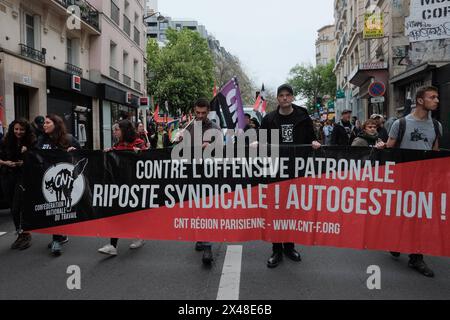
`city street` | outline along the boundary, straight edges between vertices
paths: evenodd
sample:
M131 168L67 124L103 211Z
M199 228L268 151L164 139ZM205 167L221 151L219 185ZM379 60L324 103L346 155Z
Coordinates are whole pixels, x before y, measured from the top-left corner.
M236 274L222 274L228 246L237 244L215 244L213 248L215 260L211 268L204 267L201 262L202 253L194 251L194 243L148 241L144 247L135 251L128 250L129 240L119 241L119 256L110 258L97 253L97 249L109 241L104 239L70 237L69 243L64 246L63 255L57 258L51 256L47 246L51 236L45 235L33 235L32 247L24 251L14 251L9 248L15 238L13 225L7 211L1 210L0 215L0 299L90 299L213 300L233 287L238 288L238 299L243 300L270 300L361 299L368 300L391 299L450 300L450 258L427 257L426 260L436 273L436 278L427 278L407 267L407 256L403 255L398 261L385 252L348 250L344 249L309 247L301 248L303 262L296 263L286 259L275 269L268 269L265 263L271 252L270 244L257 242L242 244L241 271ZM69 276L66 272L70 265L78 265L81 270L81 290L69 290L65 284ZM381 270L381 290L371 290L367 289L367 267L377 265ZM230 259L232 265L227 265L227 269L239 270L239 259Z

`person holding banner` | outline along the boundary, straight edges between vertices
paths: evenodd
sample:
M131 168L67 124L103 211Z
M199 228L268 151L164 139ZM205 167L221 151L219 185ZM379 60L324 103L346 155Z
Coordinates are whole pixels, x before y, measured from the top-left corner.
M22 169L24 158L24 154L34 146L35 142L35 136L32 131L31 126L24 118L19 120L14 120L10 125L3 142L0 147L0 168L1 186L5 194L5 199L9 202L9 206L16 230L18 236L14 243L11 245L11 249L15 249L24 250L31 246L31 234L22 230L21 225L21 214L23 211L23 191L22 182L23 174Z
M37 148L45 150L53 150L57 149L69 152L77 149L81 149L79 142L70 134L67 133L66 127L62 118L54 114L46 115L43 127L45 133L39 137L37 141ZM68 242L68 237L63 235L53 235L53 240L48 246L54 256L60 256L62 249L61 245Z
M439 140L442 135L442 125L436 120L432 119L431 113L437 109L439 104L439 96L437 87L430 86L421 88L416 92L416 107L411 114L394 122L389 133L389 139L387 143L387 148L398 148L420 150L430 150L439 151ZM409 254L409 261L408 266L416 270L420 273L427 277L434 277L434 273L427 265L422 254L419 253ZM396 258L400 257L400 252L390 252Z
M380 138L378 134L377 129L379 125L377 120L373 119L370 119L363 123L362 131L354 141L353 140L352 146L357 147L374 147L378 149L383 149L387 146Z
M131 151L138 152L143 150L147 150L146 144L143 140L139 138L137 133L134 127L132 122L128 120L121 120L120 122L113 125L113 134L117 142L112 148L104 150L107 152L112 151ZM98 249L98 252L109 255L116 256L117 252L118 238L110 238L110 244L104 245L102 248ZM141 247L145 244L145 240L137 239L130 244L130 249L137 249Z
M201 143L203 148L207 147L212 141L208 141L204 140L204 134L207 130L214 129L218 129L222 134L221 128L215 122L211 121L208 117L210 110L210 104L208 100L203 98L201 98L196 101L194 109L195 118L186 126L186 128L179 132L174 141L176 143L180 143L185 138L185 133L189 133L191 141L191 146L196 146ZM209 265L213 262L212 245L210 242L197 242L195 246L195 251L203 251L202 261L204 265ZM197 126L195 124L201 122L201 133L202 141L195 141L194 131Z
M285 84L279 87L277 91L277 98L279 105L276 110L266 115L262 121L261 129L272 130L279 130L280 137L279 140L281 145L293 145L312 144L313 149L319 149L322 145L314 139L316 139L312 120L305 109L293 104L294 98L294 92L292 86ZM297 262L301 261L301 257L300 253L296 251L294 243L273 243L273 252L266 265L270 268L276 268L283 259L283 253L292 260ZM271 135L268 134L269 140Z

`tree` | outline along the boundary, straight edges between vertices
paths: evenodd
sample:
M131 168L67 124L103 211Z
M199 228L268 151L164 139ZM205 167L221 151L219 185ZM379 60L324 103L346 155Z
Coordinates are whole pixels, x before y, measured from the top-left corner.
M147 45L148 69L149 73L148 88L150 95L154 96L155 102L163 106L167 100L170 111L173 115L178 109L187 114L192 108L194 103L199 97L212 98L214 79L214 66L213 59L208 47L207 41L196 32L186 29L179 31L170 28L166 33L168 41L165 47L160 48L154 39L150 39Z
M334 61L332 61L326 65L319 65L315 67L308 65L298 65L291 69L288 81L293 87L296 95L299 95L302 99L306 99L308 109L312 114L316 109L316 103L321 101L325 95L334 98L336 93L336 75L333 73Z
M236 76L238 80L241 93L242 100L244 105L252 105L255 101L255 87L253 83L244 70L240 61L238 58L224 51L217 52L213 51L213 54L215 66L215 79L218 86L219 87L225 84L232 78Z

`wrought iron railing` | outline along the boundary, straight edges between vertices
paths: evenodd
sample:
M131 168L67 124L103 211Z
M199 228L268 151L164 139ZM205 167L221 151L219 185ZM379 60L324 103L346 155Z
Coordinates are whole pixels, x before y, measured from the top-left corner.
M139 82L135 81L134 82L134 89L138 91L142 90L141 89L141 84Z
M19 44L19 45L21 49L21 55L25 57L27 57L45 64L45 49L44 49L41 51L35 49L24 44Z
M110 77L115 79L118 80L119 80L119 71L118 71L114 68L110 66Z
M80 76L80 78L83 74L83 69L76 66L72 64L68 63L66 63L66 71L74 75Z
M124 73L123 75L123 83L128 86L131 86L131 79L130 77L125 75Z
M98 31L100 31L99 20L99 12L90 4L85 0L53 0L56 2L63 6L63 7L67 8L70 6L75 5L79 7L80 9L81 20L88 24L94 28Z

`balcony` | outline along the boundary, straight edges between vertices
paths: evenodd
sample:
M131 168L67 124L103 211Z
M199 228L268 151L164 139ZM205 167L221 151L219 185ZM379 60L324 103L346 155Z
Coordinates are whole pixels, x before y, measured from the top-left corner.
M83 73L83 69L69 63L66 63L66 70L67 72L72 74L78 76L82 77Z
M96 31L100 32L99 19L99 12L91 5L85 0L52 0L67 9L69 7L73 5L79 6L80 10L81 20L96 30Z
M123 75L123 83L128 86L131 87L131 79L130 77L125 75L124 73Z
M39 51L24 44L19 44L21 51L21 55L25 57L30 58L41 63L45 64L46 61L45 58L46 51L43 47L42 51Z
M119 71L114 68L110 66L110 77L114 79L119 81Z
M348 43L348 40L347 33L344 33L344 35L341 40L339 45L338 48L336 56L336 63L338 63L342 53L344 52L346 47Z
M135 81L134 82L134 89L138 91L141 91L141 84L139 82Z

